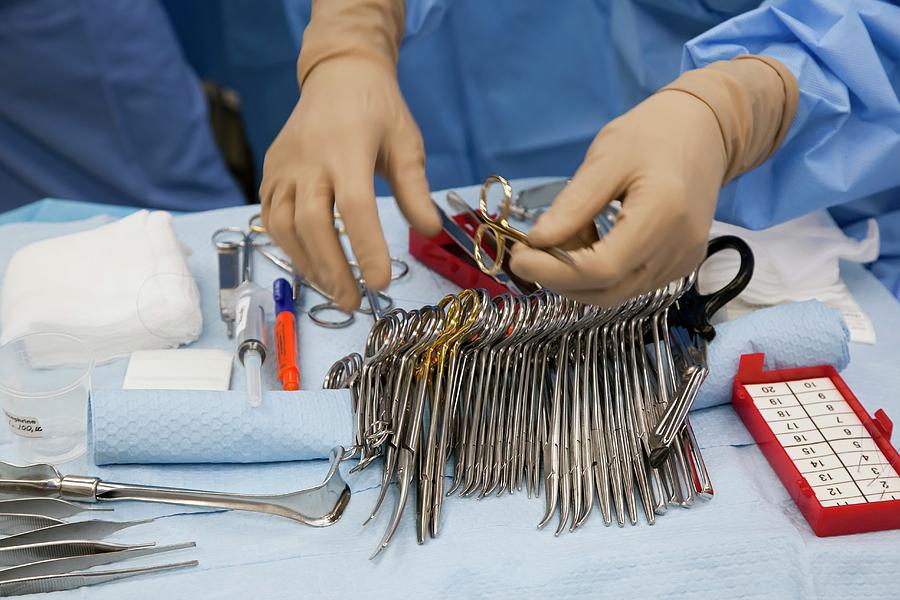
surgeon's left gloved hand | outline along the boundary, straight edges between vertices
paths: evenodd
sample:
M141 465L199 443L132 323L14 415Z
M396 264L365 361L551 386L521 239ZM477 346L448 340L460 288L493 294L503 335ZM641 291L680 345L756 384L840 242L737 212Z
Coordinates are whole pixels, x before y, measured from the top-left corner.
M543 252L517 244L512 251L511 267L517 274L576 300L608 307L689 274L703 259L719 190L724 183L764 162L780 146L793 120L799 97L796 80L783 64L769 57L743 56L731 61L721 61L685 74L625 114L607 124L595 138L573 179L528 233L531 244L540 247L564 244L584 227L613 199L621 199L623 206L613 230L597 243L570 253L575 262L572 267Z

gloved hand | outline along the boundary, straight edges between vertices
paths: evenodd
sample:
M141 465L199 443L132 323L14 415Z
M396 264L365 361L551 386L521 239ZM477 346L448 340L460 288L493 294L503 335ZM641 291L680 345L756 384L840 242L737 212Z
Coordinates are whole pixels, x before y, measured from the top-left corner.
M287 253L296 268L330 294L345 311L359 307L360 293L334 226L333 209L337 205L362 275L370 289L384 289L389 283L392 270L375 203L374 171L386 177L406 219L418 232L431 237L440 231L440 219L431 202L424 167L424 148L421 135L402 97L396 79L395 65L402 35L405 4L403 0L321 0L313 3L312 19L305 32L298 68L301 98L265 156L261 189L262 221L272 239Z
M587 224L613 199L621 199L623 207L611 232L598 242L570 253L575 262L572 267L540 251L517 244L512 251L511 268L519 275L574 299L602 306L612 306L638 294L648 292L689 273L702 262L720 188L728 180L764 162L785 137L796 112L798 90L795 78L780 62L766 57L744 56L688 72L622 116L608 123L594 140L573 179L529 231L529 242L538 247L561 245Z

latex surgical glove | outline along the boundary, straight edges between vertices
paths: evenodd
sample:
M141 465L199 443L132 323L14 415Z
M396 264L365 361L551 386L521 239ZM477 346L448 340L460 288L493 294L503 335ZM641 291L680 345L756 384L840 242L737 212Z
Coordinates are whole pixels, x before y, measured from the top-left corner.
M397 49L403 32L404 0L322 0L314 3L311 22L306 30L297 69L302 92L297 105L266 154L261 189L262 221L273 240L286 252L297 269L331 295L343 310L359 307L360 293L335 227L333 213L337 206L362 277L371 289L385 289L391 280L390 258L375 203L374 172L386 177L402 212L413 228L430 237L440 232L440 218L432 204L424 167L424 145L419 131L403 99L396 78Z
M572 267L540 251L517 244L512 253L511 268L520 276L577 300L601 306L612 306L641 293L649 292L691 272L703 261L719 190L728 180L762 163L780 145L793 120L798 100L797 81L781 63L769 58L747 56L688 72L622 116L608 123L595 138L575 176L530 230L529 241L537 247L560 246L591 221L613 198L622 200L622 209L612 230L598 242L570 253L575 263Z

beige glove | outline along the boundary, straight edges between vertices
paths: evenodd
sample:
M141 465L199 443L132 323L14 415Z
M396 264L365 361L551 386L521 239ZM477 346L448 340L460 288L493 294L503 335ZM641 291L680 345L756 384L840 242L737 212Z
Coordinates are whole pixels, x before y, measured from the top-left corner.
M431 202L424 167L424 149L421 135L402 97L396 79L395 67L404 25L404 0L319 0L314 2L311 21L305 32L297 69L302 97L265 156L263 179L260 191L263 223L270 235L303 274L330 294L347 311L359 306L360 294L334 226L333 211L336 203L362 274L369 287L382 290L390 283L390 259L375 204L374 171L385 176L407 221L422 234L432 236L440 232L440 219Z
M746 56L690 71L602 129L593 142L571 182L531 229L528 239L538 247L563 244L595 217L613 198L621 199L624 206L612 231L600 241L571 253L576 265L569 266L540 251L518 245L512 250L511 267L517 274L577 300L607 307L691 273L703 259L719 190L726 181L764 162L785 138L799 103L796 79L781 63L768 57Z

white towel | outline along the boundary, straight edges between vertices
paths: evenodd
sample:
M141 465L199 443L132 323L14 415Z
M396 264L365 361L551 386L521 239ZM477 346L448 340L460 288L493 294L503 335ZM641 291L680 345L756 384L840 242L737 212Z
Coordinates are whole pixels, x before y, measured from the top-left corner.
M202 316L197 285L186 264L184 251L174 234L171 215L167 212L142 210L118 221L90 230L40 241L20 249L9 262L0 292L0 342L35 332L58 332L78 336L91 347L96 361L103 362L129 354L134 350L171 348L197 340L202 330Z
M874 219L869 219L867 235L863 240L858 241L845 235L826 211L819 211L765 230L753 231L720 222L713 223L710 237L727 234L737 235L745 240L753 250L755 261L753 278L742 294L722 311L727 318L734 318L761 307L817 299L841 311L851 332L851 341L875 343L875 333L871 322L853 298L840 276L840 260L867 264L878 258L880 242L878 226ZM706 293L718 289L736 274L739 262L736 252L722 252L712 257L703 264L699 277L700 291Z

